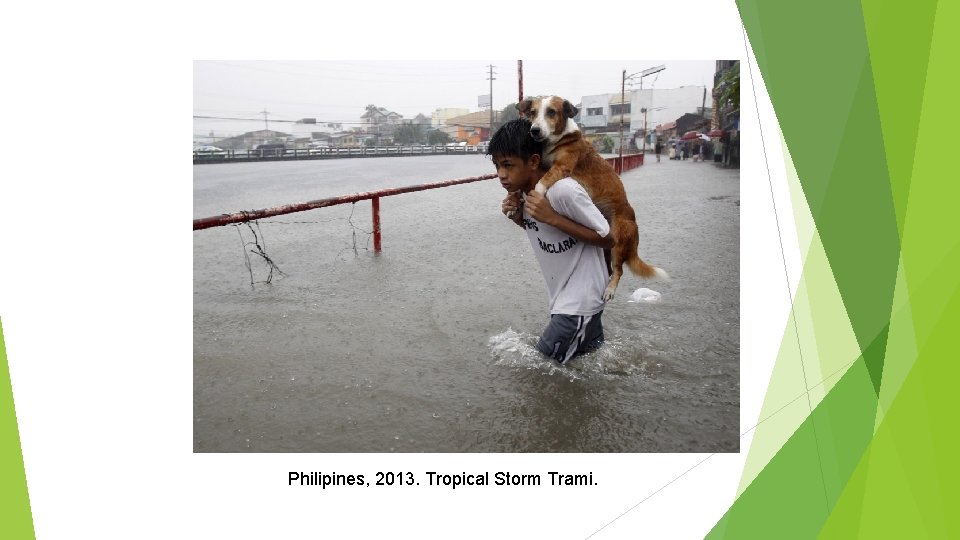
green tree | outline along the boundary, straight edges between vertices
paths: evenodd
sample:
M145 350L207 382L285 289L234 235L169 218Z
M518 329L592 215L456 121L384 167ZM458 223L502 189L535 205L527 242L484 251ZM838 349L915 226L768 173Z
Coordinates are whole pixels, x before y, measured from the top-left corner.
M427 140L428 144L434 145L443 144L450 142L450 136L446 133L442 131L438 130L434 130L429 133Z
M614 141L609 135L604 135L602 139L600 139L600 144L599 153L611 153L615 145Z
M506 105L499 115L499 118L496 127L502 126L506 123L519 118L519 111L517 107L518 106L517 102Z
M729 104L735 110L739 110L740 86L740 62L738 61L722 75L719 84L720 93L719 102L721 108Z
M501 110L496 112L493 127L493 132L495 132L506 123L519 118L519 111L516 103L510 103Z
M394 137L394 141L398 144L402 144L406 145L411 144L419 144L423 142L425 138L423 133L419 124L409 124L400 126L395 130Z

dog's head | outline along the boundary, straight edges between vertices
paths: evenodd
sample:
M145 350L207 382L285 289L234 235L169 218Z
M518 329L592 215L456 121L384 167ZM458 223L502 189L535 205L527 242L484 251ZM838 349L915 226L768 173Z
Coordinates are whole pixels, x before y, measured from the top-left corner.
M576 123L571 119L578 113L578 109L570 102L560 97L551 96L544 98L529 98L524 100L517 106L521 116L531 122L531 135L535 140L540 141L547 139L554 142L567 133L578 130Z

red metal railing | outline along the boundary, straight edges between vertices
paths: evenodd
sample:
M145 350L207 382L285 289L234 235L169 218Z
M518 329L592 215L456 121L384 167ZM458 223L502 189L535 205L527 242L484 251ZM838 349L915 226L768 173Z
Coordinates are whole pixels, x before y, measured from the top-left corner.
M618 162L621 158L608 158L607 160L619 174L623 172L637 167L644 164L644 154L640 154L634 154L623 156L623 162L621 167Z
M372 211L374 246L374 252L381 252L381 238L379 212L379 198L383 197L456 185L490 179L497 178L496 174L486 175L425 184L360 193L268 208L256 210L244 211L203 218L195 219L193 223L193 230L198 230L237 223L331 206L355 202L368 199L372 201Z
M353 194L255 210L243 211L197 219L193 220L193 231L271 217L360 201L369 199L372 203L372 214L374 249L376 253L381 252L381 229L379 211L381 197L390 196L419 191L446 187L496 178L498 174L487 174L487 175L388 189ZM643 164L643 154L624 156L622 167L618 165L619 158L608 158L607 161L617 170L629 170Z

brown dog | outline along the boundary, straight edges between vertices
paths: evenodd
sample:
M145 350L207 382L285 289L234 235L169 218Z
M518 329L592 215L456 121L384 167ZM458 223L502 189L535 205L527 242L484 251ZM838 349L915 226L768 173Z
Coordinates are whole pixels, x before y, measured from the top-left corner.
M612 166L597 153L589 142L583 139L580 129L572 118L579 112L574 105L560 97L551 96L544 98L526 99L518 105L519 113L531 122L531 135L535 140L544 142L542 161L549 168L535 188L539 193L544 193L557 181L566 177L571 177L583 186L595 204L611 225L611 233L615 243L611 252L613 273L603 295L605 302L613 298L623 271L623 262L627 263L631 270L640 277L670 279L662 269L647 264L638 257L639 234L634 210L628 202L623 184Z

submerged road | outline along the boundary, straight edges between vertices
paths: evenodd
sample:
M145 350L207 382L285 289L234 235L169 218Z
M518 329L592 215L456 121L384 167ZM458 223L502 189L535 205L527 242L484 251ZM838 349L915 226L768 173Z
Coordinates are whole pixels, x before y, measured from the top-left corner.
M707 163L653 161L622 176L640 224L640 255L671 273L671 283L644 282L627 273L604 315L607 345L563 368L545 360L531 348L547 320L545 288L524 234L498 212L503 191L494 180L385 198L382 202L383 254L372 254L368 201L263 220L254 226L230 226L194 232L194 450L200 452L687 452L738 451L739 442L739 173ZM493 172L490 162L481 156L429 156L412 159L394 158L216 165L194 168L194 217ZM244 252L257 282L267 279L267 266L249 250L255 238L284 273L251 287ZM661 303L627 303L631 291L644 286L662 293Z

